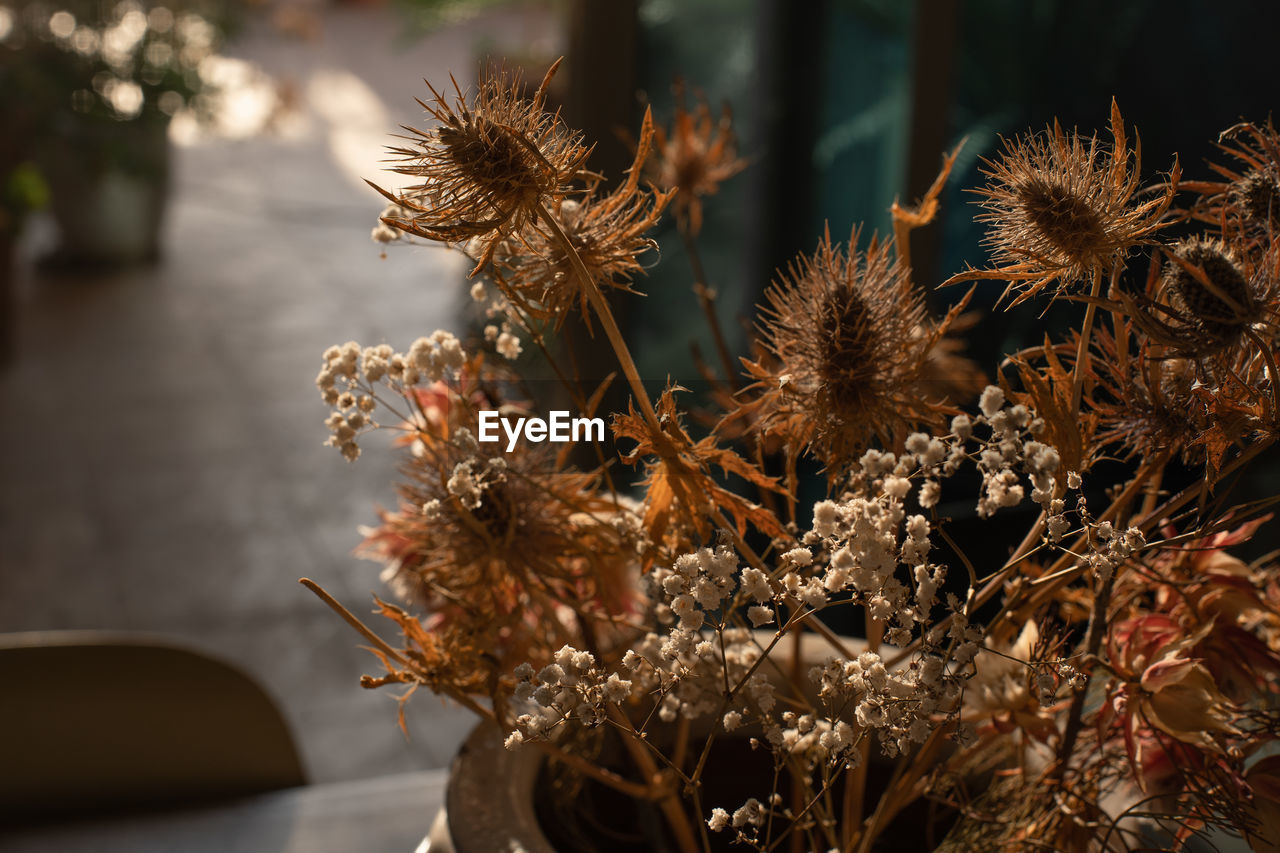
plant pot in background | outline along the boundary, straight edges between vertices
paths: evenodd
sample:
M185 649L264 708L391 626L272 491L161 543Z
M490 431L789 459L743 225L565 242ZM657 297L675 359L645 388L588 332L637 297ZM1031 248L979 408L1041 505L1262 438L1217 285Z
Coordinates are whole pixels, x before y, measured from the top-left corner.
M52 259L55 263L91 266L117 266L151 262L159 258L161 230L169 192L171 156L167 120L149 118L128 122L88 115L62 115L39 161L51 189L51 209L61 237Z

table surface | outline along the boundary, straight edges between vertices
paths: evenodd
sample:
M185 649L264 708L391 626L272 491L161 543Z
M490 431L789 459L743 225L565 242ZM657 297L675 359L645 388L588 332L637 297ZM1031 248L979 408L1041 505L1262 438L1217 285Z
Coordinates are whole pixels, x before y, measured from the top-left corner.
M427 833L444 797L447 772L436 770L349 782L305 786L251 797L212 807L28 829L0 840L0 849L10 853L210 853L413 853Z

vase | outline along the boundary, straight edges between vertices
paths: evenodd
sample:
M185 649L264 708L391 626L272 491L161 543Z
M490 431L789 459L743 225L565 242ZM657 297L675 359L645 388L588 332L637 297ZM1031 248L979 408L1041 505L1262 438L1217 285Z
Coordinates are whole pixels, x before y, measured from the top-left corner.
M487 721L479 723L470 733L452 762L445 802L415 853L488 853L516 851L523 853L563 853L550 839L540 820L537 797L546 764L545 753L528 746L509 751L502 743L507 734L495 724ZM827 660L834 652L824 639L814 634L804 634L801 649L802 672ZM739 733L720 739L738 745L745 755L749 750L747 734ZM845 638L846 646L856 654L866 650L866 641L860 638ZM701 727L695 721L693 737L704 737L710 732L711 718L705 718ZM755 631L759 643L764 647L773 639L773 632ZM761 784L767 785L769 780L762 777Z
M434 821L429 834L418 847L417 853L492 853L496 851L523 851L527 853L557 853L539 825L534 804L537 782L544 764L544 755L536 749L506 750L503 745L504 734L494 723L484 722L475 727L461 747L452 764L444 804Z

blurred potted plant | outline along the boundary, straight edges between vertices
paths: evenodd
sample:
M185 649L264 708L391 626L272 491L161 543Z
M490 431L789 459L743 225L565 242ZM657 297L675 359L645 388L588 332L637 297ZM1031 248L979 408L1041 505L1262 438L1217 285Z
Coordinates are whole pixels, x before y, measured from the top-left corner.
M227 21L220 4L198 0L159 2L132 0L59 0L30 3L4 13L9 25L0 35L0 74L15 85L10 99L28 113L27 141L51 188L53 213L62 238L56 258L74 263L113 264L152 260L157 256L170 175L169 120L182 109L199 109L203 85L199 67L216 49Z
M0 365L14 357L18 298L16 290L15 271L17 245L25 222L30 213L45 206L48 201L48 188L38 168L29 160L21 160L14 145L0 142Z
M429 689L463 704L488 724L489 750L533 751L550 768L539 785L528 765L497 764L470 776L471 795L448 800L481 810L496 784L543 790L560 829L530 838L497 822L500 807L450 815L450 837L460 851L614 849L705 851L733 844L753 850L1175 851L1209 828L1243 837L1258 852L1280 845L1280 720L1280 569L1273 556L1248 564L1230 553L1267 525L1266 502L1232 502L1226 481L1273 449L1280 432L1277 314L1280 309L1280 136L1271 126L1241 125L1223 136L1228 160L1178 206L1179 170L1147 183L1119 110L1113 104L1109 139L1053 127L1006 142L979 194L994 260L951 281L994 281L1011 305L1058 299L1081 307L1079 325L1064 338L1008 357L997 383L983 387L952 334L966 298L943 317L930 317L910 263L909 231L932 220L954 153L921 204L893 206L894 240L823 237L778 275L761 309L752 358L704 372L721 417L711 434L693 435L677 387L650 396L603 292L633 293L653 245L644 234L670 208L693 246L703 198L738 167L726 121L682 111L666 135L645 118L631 171L608 191L587 166L588 145L545 106L546 81L527 99L518 79L491 72L474 96L449 88L426 103L437 124L391 149L413 186L391 193L374 239L447 242L474 261L472 294L493 322L470 343L439 329L401 351L351 342L325 351L318 380L334 448L353 461L367 432L388 427L402 436L402 505L383 514L363 545L404 605L376 602L401 636L390 642L308 581L367 641L385 671L361 684ZM567 466L571 437L528 410L517 359L577 312L607 337L632 400L611 425L627 452L586 473ZM1028 509L999 558L975 563L951 535L960 511L994 537L1019 507ZM587 420L604 391L580 385L569 358L555 373ZM800 463L822 465L828 497L799 505ZM927 820L901 818L926 799L949 809L951 825L929 838ZM840 637L831 617L861 616L863 642ZM622 465L634 466L641 480L634 499L624 492ZM1174 241L1165 230L1179 220L1199 233ZM726 753L717 747L737 734L752 748ZM1176 459L1196 474L1190 486L1176 483ZM752 794L711 784L715 777L756 787ZM462 762L486 752L470 741ZM893 768L877 778L873 755Z
M34 135L42 105L27 97L26 70L12 62L0 62L0 117L6 132L0 139L0 363L13 357L17 304L14 276L15 254L19 237L29 213L48 204L48 187L34 162ZM0 42L13 35L16 24L15 14L9 9L0 5Z

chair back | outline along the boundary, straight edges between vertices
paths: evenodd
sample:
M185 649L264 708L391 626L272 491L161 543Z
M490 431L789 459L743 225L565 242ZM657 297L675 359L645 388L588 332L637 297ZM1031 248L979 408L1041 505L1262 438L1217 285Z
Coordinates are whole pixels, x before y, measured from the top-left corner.
M300 785L306 780L293 740L278 708L257 683L237 668L196 651L134 635L92 632L38 632L0 636L0 823L26 822L123 810L173 806Z

